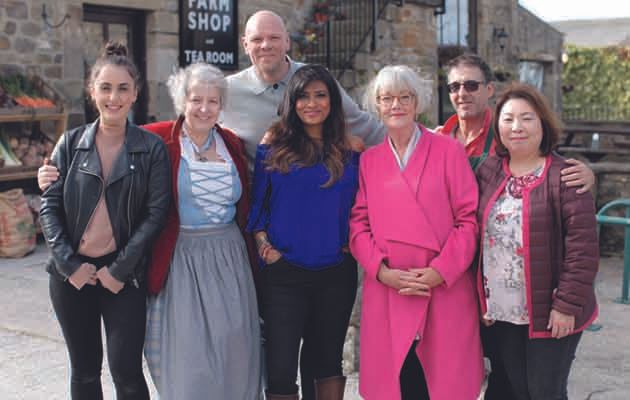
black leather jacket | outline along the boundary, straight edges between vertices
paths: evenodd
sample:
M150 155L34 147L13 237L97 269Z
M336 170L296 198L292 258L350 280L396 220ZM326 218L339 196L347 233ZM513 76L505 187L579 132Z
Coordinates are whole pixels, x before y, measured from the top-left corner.
M170 200L171 186L170 165L165 145L160 138L128 122L124 145L112 168L108 182L103 181L99 156L95 144L95 137L98 126L98 121L69 131L63 134L56 146L51 161L59 169L60 177L43 192L40 219L44 235L53 255L46 269L51 274L65 280L75 272L82 263L76 252L84 232L104 189L106 194L106 204L118 253L114 261L108 267L112 276L122 282L131 282L136 286L144 280L147 263L153 242L164 226Z

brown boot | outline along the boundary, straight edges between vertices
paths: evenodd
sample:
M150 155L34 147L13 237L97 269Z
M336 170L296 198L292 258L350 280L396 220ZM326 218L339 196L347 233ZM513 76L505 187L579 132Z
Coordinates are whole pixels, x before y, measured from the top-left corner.
M346 376L334 376L332 377L324 378L315 380L315 396L316 400L343 400L344 396L344 392L346 381Z
M297 393L293 394L285 395L274 394L270 393L267 391L265 391L265 396L266 400L299 400L299 397Z

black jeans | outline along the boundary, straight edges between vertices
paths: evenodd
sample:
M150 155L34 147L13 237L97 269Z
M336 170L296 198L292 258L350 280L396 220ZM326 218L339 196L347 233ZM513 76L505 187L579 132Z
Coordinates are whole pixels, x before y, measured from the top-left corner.
M497 339L496 334L497 330L485 326L481 323L480 334L483 346L484 356L490 360L491 366L491 372L488 378L488 383L484 399L487 400L497 400L516 399L506 374L504 363L498 352Z
M304 339L302 350L309 353L309 370L315 379L342 375L343 346L349 321L357 290L357 262L349 255L345 255L344 260L338 265L315 271L309 270L295 266L282 259L264 268L262 273L263 297L261 308L265 323L265 353L267 373L267 388L270 393L284 395L297 393L298 389L296 384L298 361L300 350L300 341Z
M421 364L415 352L416 347L418 342L415 340L407 355L400 372L401 400L428 400L430 399L423 369Z
M559 339L550 338L540 339L528 339L528 325L517 325L505 322L496 322L489 328L494 332L496 351L504 365L507 378L512 391L514 400L568 400L567 386L571 365L575 357L576 350L581 337L581 332Z
M146 290L143 286L139 288L128 284L116 295L99 285L86 285L79 291L68 282L50 276L49 287L52 304L63 333L70 359L71 369L71 399L76 400L102 400L101 371L103 355L101 332L101 317L105 327L109 365L118 400L149 400L149 394L142 368L142 353L145 335L146 313ZM82 257L84 261L93 263L99 268L112 262L114 255L92 259Z

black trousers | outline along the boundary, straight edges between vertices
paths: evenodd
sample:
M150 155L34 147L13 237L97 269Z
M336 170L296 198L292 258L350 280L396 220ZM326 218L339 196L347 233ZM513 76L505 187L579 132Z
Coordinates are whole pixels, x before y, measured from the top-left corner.
M500 321L494 323L490 328L495 338L493 351L497 354L504 366L508 382L501 383L501 385L508 383L514 400L568 400L567 386L570 370L582 332L559 339L550 338L540 339L528 339L528 325L517 325Z
M430 399L423 369L421 364L415 352L416 347L418 342L416 340L411 347L407 355L400 372L401 400L428 400Z
M128 284L116 295L99 285L86 285L79 291L68 282L50 276L49 287L52 304L63 333L69 355L71 367L71 399L76 400L102 400L101 372L103 355L101 332L101 318L105 327L109 365L118 400L149 400L149 394L142 368L142 353L145 335L146 315L146 289L142 286L138 288ZM97 259L83 257L83 261L92 262L98 268L111 263L113 256L105 256Z
M295 266L282 259L264 268L262 273L263 297L261 308L265 323L265 354L267 374L267 388L270 393L284 395L297 393L298 389L296 383L300 344L303 339L302 351L309 353L309 362L308 369L314 379L342 375L343 347L357 288L357 262L348 254L339 265L315 271L309 270Z
M488 383L484 399L487 400L498 400L515 399L512 389L505 370L505 367L498 351L497 340L496 334L497 330L485 326L481 323L480 333L485 357L489 358L491 365L491 372L488 378Z

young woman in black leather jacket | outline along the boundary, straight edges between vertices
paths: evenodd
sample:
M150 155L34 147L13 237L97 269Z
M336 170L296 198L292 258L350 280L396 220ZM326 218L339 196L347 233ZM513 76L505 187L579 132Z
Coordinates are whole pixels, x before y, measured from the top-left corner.
M170 198L170 167L165 146L159 138L129 122L128 113L137 96L139 81L137 69L127 56L126 47L110 42L92 68L88 84L88 93L100 115L93 123L66 132L57 143L51 162L59 169L59 178L44 191L40 215L44 235L53 255L46 268L50 274L50 296L68 348L71 367L71 399L102 399L101 375L102 353L101 319L105 327L109 364L118 400L149 399L149 394L142 370L142 352L145 334L146 314L146 288L144 281L147 259L152 244L164 225Z

